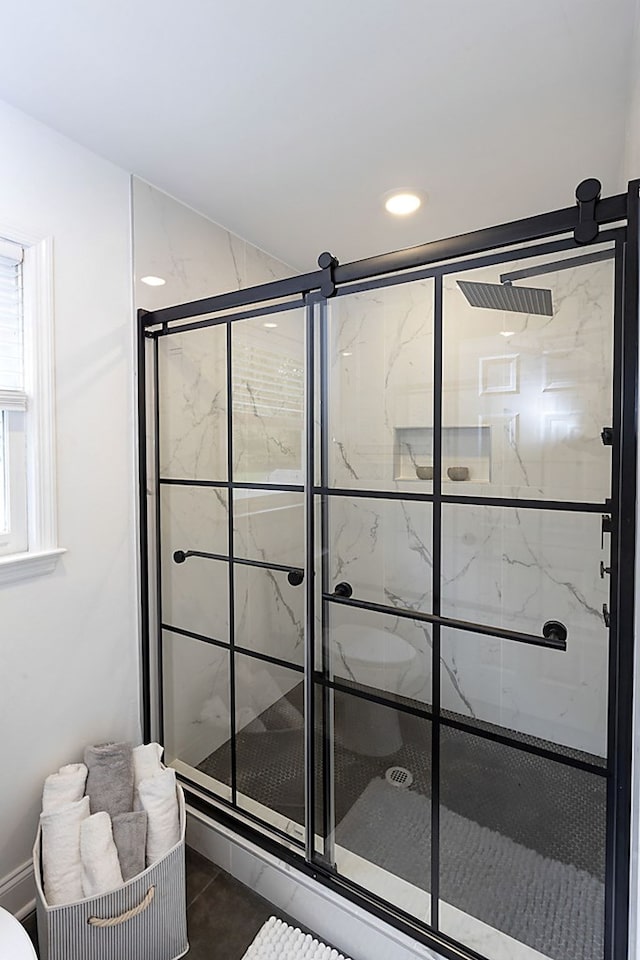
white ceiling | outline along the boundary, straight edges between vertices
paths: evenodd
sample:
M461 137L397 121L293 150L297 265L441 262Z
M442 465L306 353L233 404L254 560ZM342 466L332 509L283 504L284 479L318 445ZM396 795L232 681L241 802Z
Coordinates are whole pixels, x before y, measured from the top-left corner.
M32 0L19 4L0 0L3 16L0 97L146 179L296 267L308 269L322 250L328 249L344 261L571 204L576 184L587 175L601 178L606 193L619 191L630 83L635 0L297 0ZM393 219L382 210L382 196L393 187L410 187L429 194L425 208L408 220Z

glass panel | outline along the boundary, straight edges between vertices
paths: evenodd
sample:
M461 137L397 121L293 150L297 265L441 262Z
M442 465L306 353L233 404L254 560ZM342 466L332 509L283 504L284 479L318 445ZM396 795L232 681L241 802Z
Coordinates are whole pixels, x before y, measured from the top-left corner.
M612 423L612 366L613 260L607 260L514 280L511 287L500 282L500 277L523 268L538 267L577 256L574 252L493 266L444 278L443 433L443 468L459 467L458 476L445 476L445 491L457 494L601 502L610 495L611 450L600 441L601 428ZM534 310L534 297L545 314L518 312L516 308ZM606 248L588 248L593 254Z
M166 762L191 779L230 800L231 769L230 762L229 651L201 641L163 631L164 731L165 756Z
M194 550L224 555L228 554L228 500L226 490L210 487L179 485L161 485L160 489L162 525L161 529L163 554L169 559L176 550Z
M10 528L8 504L8 488L7 477L8 473L7 466L6 445L7 447L5 436L7 432L5 428L6 411L0 410L0 534L8 533Z
M304 663L304 609L305 595L304 584L295 585L289 584L287 572L277 570L268 570L238 564L234 566L235 573L235 641L237 645L300 665Z
M208 487L191 487L179 485L162 485L161 490L161 507L162 619L163 623L223 641L228 640L228 566L225 562L192 556L178 564L173 558L175 551L197 550L207 552L225 554L227 550L227 492Z
M240 481L282 483L302 483L304 411L304 356L305 310L292 310L234 323L232 328L233 432L233 480Z
M226 330L224 324L158 338L159 377L159 438L160 476L172 478L222 480L227 479L227 459Z
M430 482L418 478L416 471L430 465L433 402L433 280L426 280L337 297L328 302L328 406L329 482L332 486L367 489L430 489Z
M162 623L190 631L225 642L228 638L228 568L226 563L195 557L181 564L167 560L163 565L162 598Z
M540 636L545 620L558 620L568 627L567 650L562 652L526 646L513 641L483 640L470 635L450 633L447 665L451 672L450 704L453 709L604 756L606 739L608 630L603 622L602 605L608 601L608 581L599 577L601 515L445 504L443 508L442 615L503 627Z
M331 676L337 680L355 684L360 688L367 688L378 695L401 698L420 706L431 702L431 625L328 602L325 613L332 666ZM371 733L365 729L363 736L368 737Z
M305 561L304 550L304 495L285 491L260 491L236 489L234 493L234 556L268 562L303 567Z
M238 806L300 839L304 836L305 793L304 787L304 698L302 674L236 653L235 663L237 735L236 744ZM298 826L293 828L288 821L294 821Z
M494 725L523 740L538 739L541 745L556 750L560 744L566 753L600 765L606 755L606 650L603 645L601 656L604 661L603 672L597 673L588 647L568 641L567 652L538 648L511 641L443 628L441 647L442 708L451 717L485 725Z
M442 727L440 757L441 782L440 843L440 924L442 931L487 956L518 956L514 939L555 960L600 960L603 955L604 919L604 866L606 823L606 779L601 777L450 728Z
M326 507L329 522L330 590L340 581L350 582L356 599L430 612L432 608L432 556L431 503L425 502L360 498L353 499L332 496L327 498Z
M352 695L336 692L334 765L336 829L335 836L335 861L339 873L422 920L429 922L430 916L431 780L431 722Z

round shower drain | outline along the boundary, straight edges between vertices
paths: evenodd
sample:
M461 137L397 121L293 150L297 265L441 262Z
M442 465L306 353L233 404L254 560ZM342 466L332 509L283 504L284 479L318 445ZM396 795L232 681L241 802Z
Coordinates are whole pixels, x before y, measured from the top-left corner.
M385 774L387 782L395 786L404 788L412 785L414 779L412 774L408 769L398 766L393 766L388 768Z

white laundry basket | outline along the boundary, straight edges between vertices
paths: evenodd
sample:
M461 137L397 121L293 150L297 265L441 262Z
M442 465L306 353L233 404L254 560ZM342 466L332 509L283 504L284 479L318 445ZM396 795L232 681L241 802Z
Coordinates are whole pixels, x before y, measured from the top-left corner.
M177 786L181 833L179 842L160 860L113 892L62 906L48 906L43 893L41 862L41 834L39 828L33 852L37 897L37 916L40 960L176 960L188 952L186 916L185 867L185 835L186 819L183 789Z

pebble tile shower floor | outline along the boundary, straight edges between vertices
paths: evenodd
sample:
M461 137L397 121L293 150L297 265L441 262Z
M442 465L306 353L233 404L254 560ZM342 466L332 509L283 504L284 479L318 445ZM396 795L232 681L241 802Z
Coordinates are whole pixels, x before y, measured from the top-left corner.
M606 804L605 778L446 726L441 727L441 805L544 856L586 871L602 881L604 877L605 810ZM304 783L303 684L298 685L236 735L238 791L290 819L304 825ZM411 789L430 797L431 760L430 722L399 713L403 745L394 755L382 757L366 756L345 748L340 735L341 701L337 693L334 769L336 825L340 823L374 778L384 778L389 767L398 766L408 769L414 778ZM199 770L221 781L229 783L230 746L228 742L200 763ZM563 752L598 764L599 758L567 749ZM523 739L557 751L558 746L523 735ZM370 720L372 705L359 700ZM382 724L388 708L380 707ZM350 718L353 714L355 698L351 698Z

